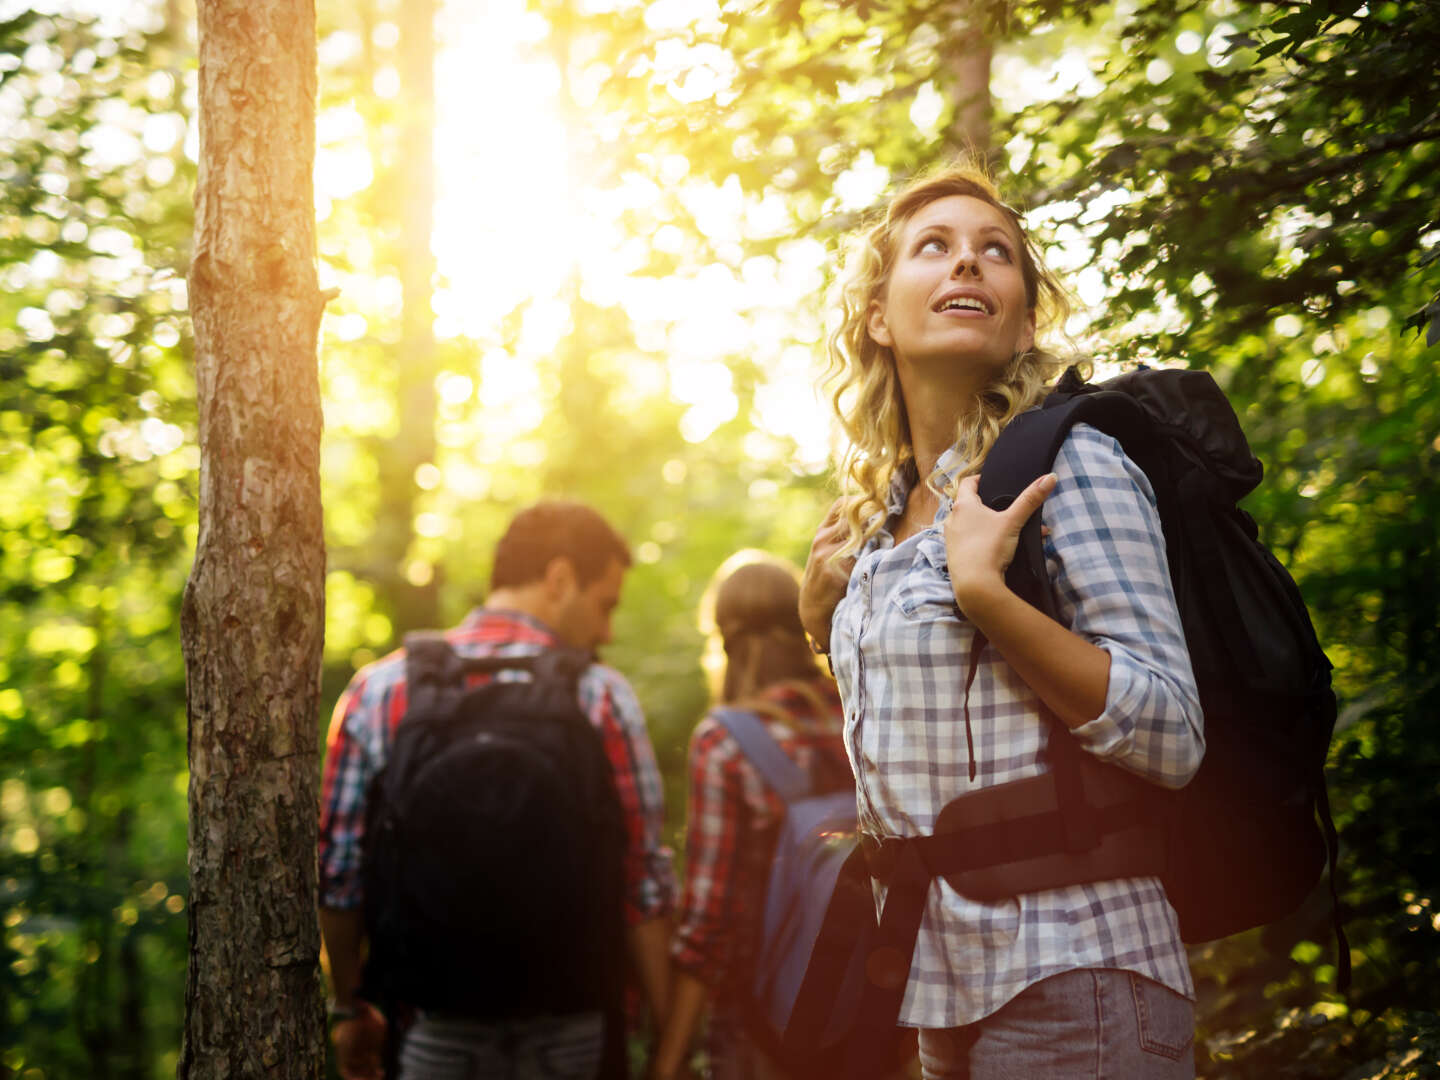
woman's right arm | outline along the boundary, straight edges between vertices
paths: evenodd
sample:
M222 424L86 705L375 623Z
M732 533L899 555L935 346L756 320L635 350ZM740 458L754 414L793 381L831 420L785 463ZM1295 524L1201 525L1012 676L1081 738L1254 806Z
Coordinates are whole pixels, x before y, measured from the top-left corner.
M799 602L801 624L816 646L828 653L832 614L847 590L850 571L854 564L854 557L837 560L835 556L844 546L849 536L843 517L843 509L847 499L842 496L831 504L814 537L802 578Z
M698 725L692 735L688 758L690 787L687 807L686 876L675 939L672 945L671 1000L668 1015L649 1069L649 1080L667 1080L684 1074L684 1064L710 992L700 972L716 976L728 962L734 930L731 920L737 855L742 841L739 810L743 797L733 764L735 747L715 720L707 718Z
M709 998L709 987L689 971L677 969L671 980L671 998L668 1016L648 1072L647 1080L675 1080L691 1075L686 1063L690 1053L691 1042Z

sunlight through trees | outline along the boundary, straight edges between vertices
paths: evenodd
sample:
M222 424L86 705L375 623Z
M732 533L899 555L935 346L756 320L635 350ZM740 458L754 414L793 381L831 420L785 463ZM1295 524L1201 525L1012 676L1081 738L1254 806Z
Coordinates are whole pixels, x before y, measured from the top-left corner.
M484 592L493 540L518 507L545 493L587 498L621 526L637 554L607 659L632 677L666 775L672 841L682 836L684 743L705 702L695 608L714 567L740 546L802 559L831 490L829 406L812 389L829 330L826 294L850 231L892 183L973 143L983 68L991 162L1077 295L1069 335L1105 363L1181 363L1209 369L1233 400L1267 474L1247 506L1300 582L1333 662L1344 714L1330 763L1357 980L1348 1002L1336 995L1322 899L1281 924L1199 949L1201 1076L1422 1077L1440 1055L1437 805L1440 697L1440 391L1440 235L1432 178L1440 157L1440 2L1212 0L922 0L489 0L486 4L316 3L315 268L320 290L338 289L319 326L320 488L326 541L324 651L314 735L347 678L419 622L451 623ZM192 325L198 66L193 0L0 0L0 518L5 534L0 612L0 1000L9 1033L0 1068L23 1078L174 1075L180 1045L187 946L185 669L178 642L182 592L197 548L201 449ZM433 73L408 56L427 22L433 30Z

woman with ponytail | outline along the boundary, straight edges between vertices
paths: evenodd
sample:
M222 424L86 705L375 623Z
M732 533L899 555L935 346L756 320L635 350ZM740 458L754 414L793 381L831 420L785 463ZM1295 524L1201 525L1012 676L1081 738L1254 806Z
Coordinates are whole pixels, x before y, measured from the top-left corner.
M1204 749L1201 714L1149 481L1110 437L1078 423L1055 458L1055 467L1000 511L981 504L976 487L987 453L1010 420L1040 403L1065 363L1044 345L1045 332L1064 321L1066 294L1041 263L1023 223L984 174L955 166L910 182L858 242L843 277L841 324L831 340L831 398L849 443L840 466L843 493L817 531L802 586L801 617L817 648L828 652L846 707L845 744L855 772L860 829L877 852L888 839L931 835L942 808L958 797L1049 771L1052 739L1073 739L1084 752L1164 787L1181 787L1194 774ZM1193 987L1175 916L1157 877L1132 877L1056 887L999 900L972 900L940 876L930 881L901 998L898 1022L917 1029L925 1078L1177 1078L1193 1076ZM1004 577L1024 522L1040 512L1050 587L1062 622L1049 619L1009 590ZM883 904L885 866L871 862Z
M690 742L685 886L672 953L673 973L670 1011L650 1071L651 1080L668 1080L681 1074L707 1003L710 1009L705 1048L713 1080L784 1080L788 1077L746 1031L746 1019L769 867L784 812L782 800L767 786L713 710L697 725ZM712 693L717 705L758 713L783 752L811 777L814 791L850 790L852 782L841 739L841 709L833 681L819 670L798 618L798 570L779 560L748 550L731 557L717 572L702 604L701 628L709 634Z

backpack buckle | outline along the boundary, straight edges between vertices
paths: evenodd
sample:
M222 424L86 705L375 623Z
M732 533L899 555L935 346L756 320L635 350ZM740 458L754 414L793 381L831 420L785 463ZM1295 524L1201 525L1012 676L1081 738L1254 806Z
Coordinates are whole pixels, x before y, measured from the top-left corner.
M878 837L862 832L860 836L860 843L870 876L884 885L893 876L904 840L900 837L892 836Z

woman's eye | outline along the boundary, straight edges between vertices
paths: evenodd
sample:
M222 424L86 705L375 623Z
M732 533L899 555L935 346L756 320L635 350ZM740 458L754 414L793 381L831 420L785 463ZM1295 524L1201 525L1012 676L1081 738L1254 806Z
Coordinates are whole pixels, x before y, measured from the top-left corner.
M944 242L940 239L936 237L932 237L921 242L917 249L917 253L944 253L946 249Z
M985 251L997 254L1008 261L1011 257L1011 253L1009 247L1003 243L998 241L993 241L986 245Z

